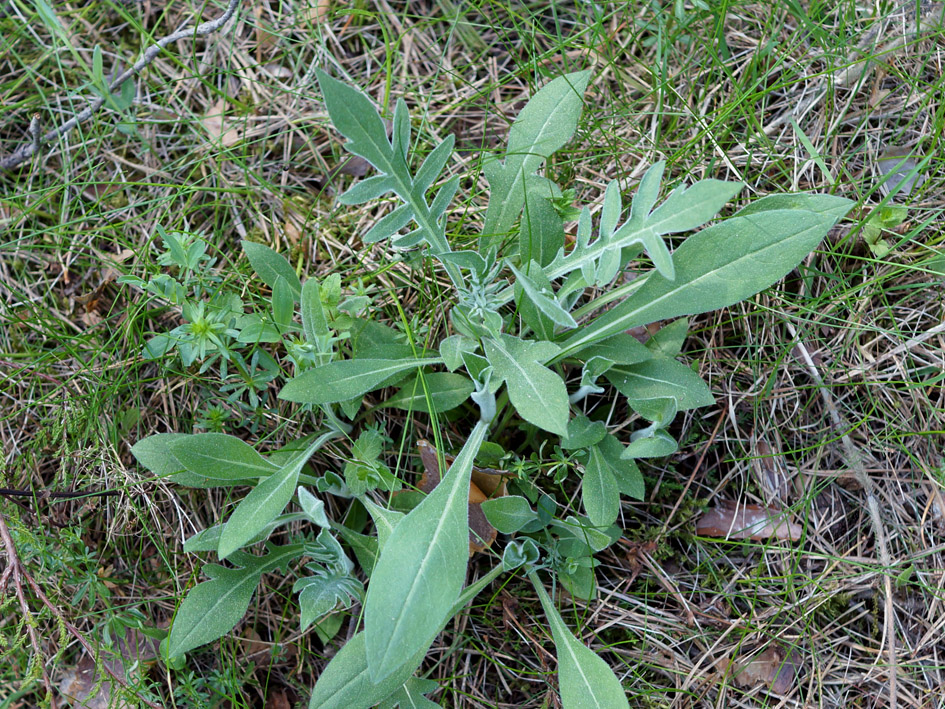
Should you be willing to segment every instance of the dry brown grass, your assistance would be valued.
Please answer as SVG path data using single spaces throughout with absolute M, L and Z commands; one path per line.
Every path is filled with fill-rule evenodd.
M 366 249 L 358 238 L 386 207 L 341 208 L 332 200 L 359 165 L 339 169 L 341 151 L 313 81 L 316 66 L 358 84 L 384 108 L 403 96 L 428 146 L 453 132 L 460 150 L 448 169 L 462 175 L 460 237 L 475 234 L 484 201 L 475 155 L 499 144 L 522 102 L 548 77 L 587 66 L 596 68 L 580 137 L 548 169 L 586 200 L 600 199 L 606 180 L 619 178 L 628 190 L 655 159 L 668 158 L 672 181 L 711 176 L 745 181 L 745 199 L 781 190 L 830 190 L 861 201 L 861 206 L 782 287 L 735 307 L 695 319 L 686 350 L 716 394 L 718 407 L 693 413 L 678 428 L 681 453 L 648 469 L 648 500 L 624 505 L 621 521 L 630 542 L 601 554 L 599 599 L 589 604 L 560 598 L 565 618 L 616 669 L 638 707 L 938 707 L 945 697 L 945 546 L 945 436 L 942 213 L 943 35 L 940 2 L 875 9 L 811 5 L 807 24 L 781 3 L 738 2 L 708 14 L 687 5 L 688 27 L 667 7 L 630 3 L 478 3 L 365 1 L 350 8 L 326 0 L 243 5 L 236 20 L 208 39 L 177 42 L 142 74 L 131 113 L 138 138 L 115 130 L 122 116 L 104 109 L 31 162 L 0 176 L 0 361 L 5 485 L 20 488 L 110 488 L 126 493 L 81 513 L 3 503 L 3 515 L 16 520 L 24 563 L 65 607 L 70 621 L 98 639 L 103 602 L 70 604 L 82 577 L 67 563 L 57 569 L 38 549 L 73 559 L 74 547 L 57 546 L 58 524 L 81 520 L 81 537 L 113 584 L 111 608 L 142 610 L 154 623 L 166 622 L 200 562 L 180 552 L 180 539 L 219 519 L 230 500 L 224 493 L 182 490 L 147 478 L 130 457 L 129 446 L 150 432 L 191 430 L 208 395 L 199 377 L 164 369 L 137 356 L 146 333 L 177 325 L 175 312 L 144 312 L 141 294 L 111 284 L 112 272 L 153 273 L 155 225 L 201 231 L 209 235 L 225 279 L 240 286 L 246 278 L 237 240 L 250 236 L 303 261 L 308 275 L 366 274 L 382 306 L 396 300 L 434 335 L 446 328 L 435 275 L 396 263 L 385 244 Z M 17 148 L 36 110 L 49 130 L 80 110 L 89 95 L 80 62 L 102 45 L 106 69 L 133 61 L 137 47 L 174 31 L 184 20 L 223 11 L 193 3 L 55 4 L 71 52 L 25 2 L 0 2 L 0 154 Z M 448 707 L 556 707 L 550 637 L 530 588 L 512 579 L 447 627 L 423 668 L 445 688 L 433 698 Z M 335 649 L 296 631 L 290 579 L 269 578 L 244 624 L 216 651 L 192 657 L 196 676 L 229 667 L 234 706 L 261 706 L 278 692 L 300 702 Z M 806 530 L 801 542 L 716 542 L 692 536 L 692 523 L 702 506 L 721 499 L 761 503 L 752 437 L 779 448 L 791 482 L 790 504 Z M 874 179 L 876 158 L 890 144 L 931 156 L 893 253 L 875 260 L 859 238 L 858 225 L 882 198 Z M 792 651 L 799 673 L 783 694 L 732 678 L 726 662 L 773 644 Z M 274 447 L 304 427 L 272 398 L 268 413 L 239 430 Z M 74 662 L 75 650 L 60 644 L 54 621 L 36 607 L 54 669 Z M 16 688 L 27 661 L 15 653 L 0 681 Z M 427 425 L 380 411 L 393 432 Z M 841 436 L 847 437 L 871 485 L 857 478 Z M 40 701 L 35 687 L 22 698 L 0 706 L 30 706 Z M 801 343 L 812 354 L 822 387 L 802 358 Z M 165 694 L 182 679 L 176 675 L 155 680 Z M 341 448 L 319 462 L 337 468 Z M 832 421 L 826 400 L 834 401 L 841 425 Z M 820 152 L 812 161 L 800 133 Z

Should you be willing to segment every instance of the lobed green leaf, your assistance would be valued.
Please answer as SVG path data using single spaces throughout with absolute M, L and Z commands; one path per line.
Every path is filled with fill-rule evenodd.
M 592 72 L 587 70 L 555 78 L 536 93 L 517 117 L 511 129 L 504 164 L 494 159 L 484 162 L 483 168 L 491 187 L 491 197 L 488 205 L 483 230 L 484 238 L 483 249 L 498 242 L 509 232 L 522 211 L 527 187 L 527 178 L 539 168 L 541 163 L 567 142 L 575 130 L 583 108 L 583 95 Z

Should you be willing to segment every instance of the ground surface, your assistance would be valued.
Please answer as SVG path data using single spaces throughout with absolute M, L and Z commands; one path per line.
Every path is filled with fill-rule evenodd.
M 139 290 L 113 282 L 121 274 L 157 274 L 156 226 L 203 232 L 225 282 L 240 290 L 250 272 L 237 243 L 247 236 L 291 255 L 311 275 L 342 272 L 348 285 L 397 295 L 432 332 L 446 327 L 431 271 L 409 270 L 386 246 L 364 246 L 358 238 L 378 216 L 376 205 L 345 209 L 334 198 L 362 166 L 340 163 L 340 146 L 316 91 L 316 66 L 359 85 L 383 108 L 402 96 L 429 145 L 452 132 L 461 151 L 449 169 L 465 176 L 457 201 L 456 239 L 474 236 L 484 202 L 476 156 L 499 143 L 524 100 L 549 79 L 568 70 L 595 69 L 577 139 L 547 169 L 583 201 L 599 202 L 605 182 L 617 178 L 629 192 L 652 161 L 667 159 L 669 183 L 712 177 L 745 182 L 741 203 L 777 191 L 818 190 L 856 199 L 857 207 L 787 281 L 744 304 L 695 319 L 685 349 L 718 401 L 682 422 L 680 454 L 647 469 L 648 498 L 622 510 L 626 541 L 601 555 L 599 600 L 584 604 L 561 598 L 562 612 L 586 643 L 601 650 L 641 707 L 938 706 L 945 691 L 943 445 L 945 438 L 942 215 L 945 34 L 941 3 L 653 3 L 331 2 L 247 4 L 216 34 L 174 42 L 135 82 L 130 106 L 108 105 L 38 155 L 0 174 L 0 426 L 4 459 L 1 486 L 19 489 L 108 489 L 122 494 L 93 501 L 8 499 L 0 507 L 25 571 L 93 647 L 136 619 L 165 626 L 182 594 L 196 579 L 202 560 L 182 552 L 181 539 L 219 519 L 229 501 L 223 493 L 179 488 L 151 478 L 128 453 L 132 443 L 154 432 L 223 429 L 251 440 L 283 441 L 299 428 L 269 387 L 261 389 L 262 410 L 218 392 L 219 373 L 141 359 L 147 337 L 180 324 L 180 312 L 148 303 Z M 43 132 L 58 127 L 92 99 L 93 47 L 101 47 L 105 80 L 137 58 L 140 49 L 196 17 L 215 18 L 225 8 L 184 2 L 54 3 L 6 0 L 0 11 L 0 160 L 28 141 L 29 120 L 37 112 Z M 144 679 L 160 706 L 289 706 L 302 701 L 337 645 L 299 632 L 289 599 L 292 579 L 268 578 L 243 624 L 180 671 L 153 671 Z M 514 580 L 487 593 L 438 640 L 424 668 L 443 688 L 431 697 L 444 707 L 553 707 L 553 662 L 532 589 Z M 26 602 L 35 614 L 37 657 L 9 578 L 1 601 L 0 707 L 35 706 L 44 695 L 41 664 L 56 684 L 69 679 L 84 651 L 28 585 Z M 693 523 L 705 505 L 758 502 L 764 466 L 781 466 L 804 536 L 800 542 L 721 541 L 695 535 Z M 919 166 L 916 184 L 889 199 L 880 185 L 885 156 L 911 154 Z M 761 678 L 788 653 L 792 671 L 775 687 L 726 671 L 755 649 L 769 651 L 758 663 Z M 905 214 L 887 213 L 887 253 L 862 227 L 881 204 L 906 206 Z M 427 424 L 384 412 L 409 447 Z M 397 321 L 393 299 L 381 297 L 379 313 Z M 324 454 L 318 464 L 338 467 L 341 449 Z

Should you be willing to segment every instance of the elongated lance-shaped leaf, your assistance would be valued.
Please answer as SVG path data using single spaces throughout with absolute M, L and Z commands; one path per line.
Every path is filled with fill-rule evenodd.
M 288 382 L 279 393 L 279 398 L 300 403 L 325 404 L 347 401 L 365 394 L 384 385 L 397 377 L 420 367 L 443 363 L 438 357 L 427 359 L 355 359 L 332 362 L 305 371 Z
M 410 678 L 423 661 L 428 648 L 423 648 L 410 657 L 406 657 L 398 668 L 386 678 L 374 683 L 368 668 L 366 651 L 365 632 L 358 632 L 341 648 L 318 678 L 308 709 L 369 709 L 390 696 Z M 441 631 L 445 624 L 503 572 L 502 565 L 496 565 L 491 571 L 465 589 L 444 615 L 439 625 Z
M 217 552 L 219 545 L 219 541 L 225 523 L 204 529 L 184 541 L 183 550 L 189 553 L 207 551 Z M 249 540 L 248 544 L 252 544 L 269 538 L 274 530 L 280 526 L 299 521 L 304 521 L 308 519 L 304 513 L 287 513 L 278 516 L 272 520 L 258 533 L 254 539 Z
M 556 324 L 561 326 L 570 328 L 577 327 L 577 323 L 555 298 L 554 292 L 549 289 L 543 291 L 541 287 L 532 281 L 530 277 L 511 264 L 508 265 L 515 275 L 518 283 L 523 289 L 525 294 L 535 307 Z M 532 266 L 535 271 L 540 272 L 540 267 L 536 262 L 532 262 Z
M 378 682 L 396 672 L 405 660 L 427 650 L 440 630 L 443 617 L 458 597 L 463 585 L 468 558 L 468 494 L 473 460 L 487 434 L 487 424 L 479 422 L 439 485 L 393 529 L 373 571 L 365 601 L 365 628 L 367 661 L 373 681 Z
M 660 320 L 695 314 L 726 307 L 751 296 L 781 279 L 819 244 L 836 220 L 835 213 L 822 213 L 794 209 L 764 211 L 733 217 L 690 236 L 675 252 L 676 278 L 672 282 L 656 272 L 651 273 L 641 287 L 623 302 L 568 337 L 552 361 L 557 361 L 590 344 L 633 327 Z M 845 203 L 848 209 L 852 202 L 839 198 L 831 198 Z M 818 202 L 822 202 L 823 195 L 812 195 Z
M 317 279 L 309 278 L 302 287 L 301 294 L 301 312 L 304 334 L 309 344 L 314 344 L 321 338 L 329 336 L 330 332 L 324 307 L 321 301 L 321 292 Z
M 585 469 L 582 486 L 582 500 L 588 516 L 594 525 L 600 527 L 606 527 L 615 521 L 619 513 L 619 491 L 617 481 L 611 466 L 597 446 L 590 446 L 589 451 L 589 457 Z
M 278 278 L 283 278 L 290 289 L 295 300 L 299 300 L 301 293 L 301 281 L 286 258 L 263 244 L 242 240 L 241 245 L 254 269 L 263 281 L 271 287 L 275 287 Z
M 578 640 L 567 627 L 543 586 L 536 572 L 532 571 L 527 574 L 537 593 L 552 631 L 558 662 L 559 691 L 564 709 L 620 709 L 629 706 L 623 687 L 608 665 L 595 653 Z
M 427 203 L 425 192 L 435 180 L 434 168 L 444 166 L 443 152 L 448 152 L 451 142 L 446 147 L 440 146 L 432 152 L 433 162 L 421 166 L 421 179 L 416 179 L 411 175 L 406 159 L 409 151 L 410 129 L 406 106 L 402 100 L 398 100 L 394 114 L 393 142 L 388 139 L 384 123 L 368 98 L 362 92 L 339 81 L 318 70 L 317 79 L 334 127 L 349 141 L 345 146 L 348 151 L 364 158 L 383 175 L 369 178 L 373 181 L 369 187 L 355 187 L 341 198 L 350 203 L 377 196 L 380 188 L 389 188 L 408 206 L 410 215 L 418 226 L 419 241 L 424 241 L 435 255 L 448 253 L 450 249 L 445 233 L 445 218 L 435 213 Z M 454 285 L 463 283 L 459 270 L 452 265 L 443 264 Z M 406 217 L 406 212 L 398 212 L 398 216 L 385 224 L 384 232 L 394 225 L 405 226 L 407 222 L 399 223 Z M 372 233 L 372 238 L 383 238 L 382 233 Z
M 207 478 L 220 480 L 239 479 L 268 476 L 279 468 L 267 460 L 248 444 L 236 437 L 219 433 L 202 433 L 179 437 L 168 444 L 175 459 L 190 472 Z
M 311 455 L 329 440 L 343 434 L 333 430 L 321 435 L 303 452 L 292 459 L 283 467 L 259 483 L 240 503 L 230 516 L 221 533 L 218 550 L 219 558 L 226 558 L 254 537 L 282 512 L 295 492 L 301 470 Z
M 491 196 L 485 217 L 483 230 L 484 238 L 483 249 L 501 242 L 521 213 L 525 202 L 526 181 L 541 165 L 543 161 L 564 145 L 574 133 L 583 108 L 583 95 L 591 74 L 590 70 L 560 76 L 551 81 L 535 94 L 517 117 L 510 131 L 508 147 L 503 164 L 494 158 L 484 163 L 483 168 L 491 187 Z
M 422 381 L 419 377 L 408 380 L 395 395 L 384 402 L 383 406 L 394 406 L 404 410 L 428 413 L 444 412 L 453 409 L 466 401 L 475 389 L 473 382 L 466 377 L 459 374 L 440 372 L 423 374 Z
M 206 565 L 202 571 L 211 579 L 192 588 L 176 613 L 168 640 L 168 655 L 173 658 L 219 638 L 231 630 L 244 616 L 262 574 L 283 568 L 293 559 L 299 557 L 304 551 L 304 544 L 269 548 L 269 554 L 259 557 L 244 553 L 235 554 L 232 561 L 241 568 L 228 568 L 214 564 Z

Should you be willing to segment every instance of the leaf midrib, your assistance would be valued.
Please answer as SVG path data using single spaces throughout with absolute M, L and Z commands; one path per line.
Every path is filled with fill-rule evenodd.
M 642 312 L 653 309 L 661 303 L 676 296 L 679 292 L 692 287 L 716 275 L 719 271 L 731 268 L 770 250 L 781 250 L 787 241 L 801 239 L 809 232 L 819 228 L 822 224 L 815 224 L 800 232 L 796 232 L 788 237 L 769 243 L 758 249 L 747 252 L 735 259 L 727 262 L 722 266 L 684 283 L 649 301 L 634 310 L 607 324 L 601 331 L 589 330 L 572 342 L 565 342 L 562 351 L 549 361 L 556 362 L 598 338 L 603 336 L 604 332 L 612 331 L 615 333 L 633 326 L 625 324 Z M 808 210 L 792 210 L 792 214 L 796 216 L 798 212 L 802 211 L 815 216 L 821 216 Z M 649 280 L 644 286 L 631 297 L 639 297 L 644 293 L 643 288 L 650 284 Z M 592 322 L 588 328 L 594 327 Z

